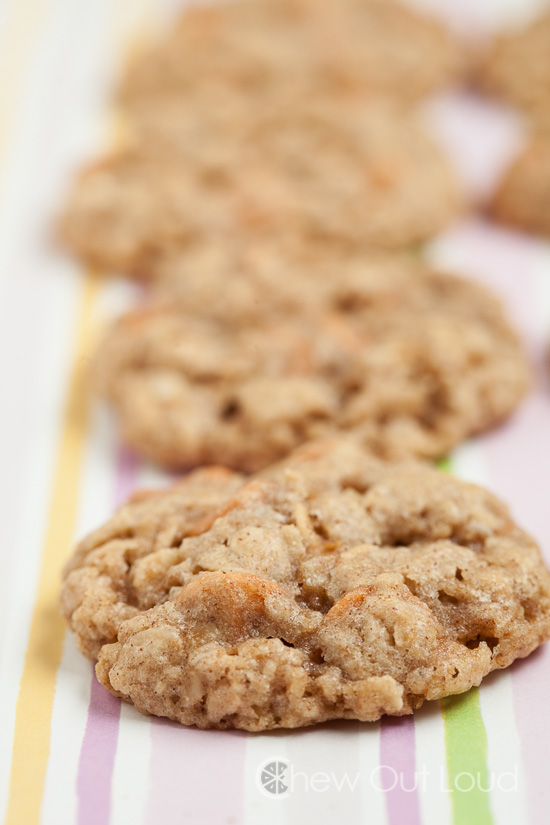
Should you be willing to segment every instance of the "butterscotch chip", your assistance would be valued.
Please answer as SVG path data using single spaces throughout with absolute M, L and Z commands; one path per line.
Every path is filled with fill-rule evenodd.
M 464 62 L 459 48 L 442 26 L 426 16 L 394 3 L 358 0 L 336 0 L 320 3 L 316 0 L 242 0 L 187 10 L 165 40 L 142 56 L 130 69 L 123 84 L 122 99 L 130 109 L 137 101 L 154 99 L 167 94 L 185 97 L 189 92 L 214 86 L 235 89 L 253 99 L 264 99 L 274 91 L 300 91 L 310 95 L 328 90 L 337 94 L 343 92 L 380 92 L 407 100 L 415 99 L 455 80 L 461 73 Z
M 225 280 L 217 276 L 190 278 L 187 287 L 122 318 L 107 337 L 96 359 L 97 382 L 116 410 L 124 439 L 142 454 L 166 466 L 179 467 L 218 462 L 240 469 L 256 470 L 285 455 L 303 441 L 338 431 L 350 432 L 380 455 L 440 456 L 467 436 L 495 425 L 514 410 L 528 385 L 528 370 L 521 349 L 494 296 L 475 284 L 432 271 L 419 261 L 406 257 L 364 258 L 338 252 L 330 259 L 307 261 L 302 271 L 300 260 L 289 260 L 285 280 L 259 262 L 239 275 L 237 269 Z
M 480 84 L 484 91 L 524 110 L 527 115 L 534 120 L 536 125 L 545 129 L 550 129 L 550 13 L 539 18 L 523 29 L 503 36 L 497 39 L 486 59 L 480 77 Z
M 494 195 L 491 205 L 491 214 L 497 220 L 522 230 L 543 235 L 550 235 L 550 136 L 535 138 L 515 161 L 505 175 Z
M 512 522 L 506 507 L 490 493 L 417 463 L 385 464 L 348 440 L 308 444 L 282 464 L 249 481 L 221 505 L 215 501 L 222 489 L 219 480 L 213 494 L 211 516 L 200 529 L 189 515 L 196 483 L 199 489 L 199 510 L 203 508 L 204 471 L 163 494 L 126 504 L 107 524 L 80 544 L 64 575 L 61 607 L 84 653 L 97 660 L 96 672 L 102 685 L 143 712 L 164 716 L 188 725 L 257 731 L 278 727 L 298 727 L 336 718 L 374 720 L 385 714 L 406 715 L 428 700 L 466 691 L 490 672 L 528 654 L 550 636 L 550 578 L 535 542 Z
M 446 158 L 412 117 L 385 103 L 361 108 L 347 100 L 323 98 L 259 110 L 249 123 L 246 138 L 240 133 L 234 141 L 229 133 L 214 151 L 176 140 L 170 151 L 157 151 L 149 145 L 123 153 L 87 171 L 76 185 L 61 225 L 67 244 L 88 261 L 105 268 L 147 274 L 157 259 L 173 249 L 184 249 L 196 241 L 215 242 L 220 238 L 246 238 L 262 233 L 273 236 L 293 232 L 312 244 L 324 239 L 367 243 L 380 247 L 402 247 L 425 239 L 446 225 L 457 214 L 461 201 L 454 175 Z

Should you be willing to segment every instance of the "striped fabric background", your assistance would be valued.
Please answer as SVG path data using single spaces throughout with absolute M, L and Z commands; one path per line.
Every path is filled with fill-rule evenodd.
M 0 811 L 6 825 L 110 825 L 173 823 L 299 825 L 306 822 L 389 825 L 547 825 L 550 818 L 550 790 L 546 760 L 550 731 L 550 647 L 486 680 L 480 689 L 424 708 L 414 717 L 372 725 L 334 724 L 293 733 L 204 732 L 141 716 L 96 685 L 91 665 L 78 654 L 56 608 L 60 569 L 74 539 L 103 521 L 136 485 L 158 485 L 166 479 L 121 449 L 105 411 L 90 404 L 86 394 L 86 373 L 94 342 L 107 318 L 131 301 L 132 285 L 95 280 L 55 249 L 50 223 L 77 164 L 112 139 L 113 127 L 106 104 L 119 62 L 136 38 L 179 4 L 144 0 L 0 0 L 0 409 L 0 490 L 2 537 L 0 554 Z M 492 286 L 507 302 L 537 370 L 537 386 L 514 420 L 496 432 L 463 446 L 447 461 L 451 471 L 484 484 L 508 500 L 517 519 L 539 539 L 550 561 L 550 394 L 546 350 L 550 336 L 550 246 L 469 219 L 432 243 L 430 256 Z M 483 192 L 517 143 L 519 127 L 508 114 L 463 96 L 433 101 L 426 114 L 458 163 L 467 186 Z M 414 0 L 451 15 L 456 25 L 490 26 L 496 19 L 526 10 L 527 2 Z M 275 801 L 261 794 L 256 782 L 257 768 L 270 758 L 284 758 L 293 767 L 294 793 Z

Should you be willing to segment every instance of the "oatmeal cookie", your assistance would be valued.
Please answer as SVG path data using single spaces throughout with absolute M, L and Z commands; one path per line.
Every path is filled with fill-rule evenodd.
M 96 358 L 97 384 L 116 409 L 125 441 L 141 453 L 166 466 L 180 467 L 218 462 L 251 472 L 285 455 L 303 441 L 338 431 L 350 432 L 383 456 L 412 455 L 439 456 L 468 436 L 498 423 L 516 407 L 528 385 L 528 370 L 521 349 L 495 298 L 478 285 L 432 270 L 414 258 L 391 256 L 370 260 L 337 253 L 332 261 L 323 260 L 323 277 L 317 277 L 311 260 L 304 273 L 298 264 L 280 281 L 264 272 L 256 291 L 250 278 L 201 282 L 122 318 L 107 337 Z
M 184 536 L 197 535 L 209 528 L 213 513 L 217 513 L 236 493 L 245 481 L 245 477 L 221 466 L 197 469 L 167 490 L 150 490 L 137 492 L 107 525 L 97 530 L 79 544 L 65 569 L 65 579 L 72 584 L 64 588 L 62 596 L 62 609 L 67 618 L 71 617 L 71 627 L 77 635 L 79 647 L 89 658 L 97 658 L 102 645 L 115 640 L 121 623 L 139 614 L 142 610 L 134 605 L 126 573 L 129 565 L 135 565 L 141 557 L 181 541 Z M 92 557 L 99 561 L 99 565 L 89 564 Z M 142 591 L 146 586 L 145 580 L 141 584 Z M 103 553 L 104 545 L 109 550 Z
M 324 239 L 369 244 L 380 247 L 402 247 L 424 240 L 444 227 L 460 211 L 461 199 L 456 179 L 447 159 L 413 117 L 382 101 L 362 108 L 347 101 L 320 97 L 310 101 L 290 102 L 278 108 L 261 107 L 247 125 L 246 134 L 234 139 L 230 133 L 198 149 L 196 142 L 174 140 L 170 149 L 155 150 L 155 141 L 134 147 L 88 170 L 78 181 L 61 223 L 61 234 L 70 247 L 95 266 L 146 275 L 160 256 L 202 240 L 205 244 L 227 238 L 295 233 L 312 244 Z
M 513 523 L 506 507 L 490 493 L 416 462 L 393 464 L 380 461 L 350 441 L 326 441 L 306 445 L 284 463 L 254 478 L 216 507 L 220 484 L 214 493 L 209 518 L 188 519 L 196 475 L 172 490 L 128 503 L 106 525 L 83 541 L 66 571 L 60 603 L 82 651 L 97 661 L 97 677 L 108 690 L 145 712 L 199 727 L 240 728 L 251 731 L 305 726 L 331 719 L 376 720 L 383 714 L 408 715 L 425 701 L 468 690 L 490 672 L 525 656 L 550 637 L 550 579 L 535 541 Z
M 262 99 L 274 92 L 299 90 L 309 95 L 328 90 L 332 93 L 377 91 L 404 100 L 414 100 L 456 80 L 461 74 L 465 63 L 460 48 L 443 26 L 426 16 L 393 2 L 353 0 L 240 0 L 187 10 L 164 40 L 140 57 L 130 68 L 124 81 L 121 96 L 124 105 L 130 109 L 137 101 L 154 100 L 163 95 L 185 97 L 190 92 L 215 86 L 238 91 L 253 100 Z
M 532 119 L 539 128 L 550 130 L 550 12 L 522 30 L 504 35 L 497 39 L 485 61 L 480 76 L 480 83 L 482 90 L 520 108 Z
M 490 207 L 491 214 L 497 220 L 522 230 L 550 237 L 550 134 L 535 138 L 515 161 L 505 175 L 494 195 Z

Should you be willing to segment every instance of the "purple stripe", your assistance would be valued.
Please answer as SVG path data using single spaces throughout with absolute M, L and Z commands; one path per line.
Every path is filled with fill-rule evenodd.
M 151 754 L 149 796 L 146 813 L 145 825 L 155 825 L 164 820 L 180 823 L 240 823 L 243 819 L 243 783 L 246 733 L 231 731 L 198 730 L 194 728 L 187 728 L 165 719 L 153 718 L 151 722 Z
M 112 776 L 118 739 L 121 703 L 99 684 L 93 673 L 86 727 L 82 743 L 79 761 L 77 784 L 78 804 L 77 825 L 109 825 L 112 790 Z M 115 482 L 114 503 L 117 507 L 126 500 L 135 486 L 137 467 L 135 458 L 126 449 L 120 449 L 117 458 L 117 472 Z
M 530 825 L 548 825 L 548 811 L 550 811 L 550 792 L 547 763 L 548 749 L 548 739 L 550 735 L 550 718 L 547 710 L 548 694 L 548 684 L 550 684 L 550 651 L 547 644 L 528 659 L 517 662 L 512 668 L 512 679 L 516 725 L 521 739 L 522 771 L 526 783 L 529 818 Z
M 506 299 L 531 353 L 538 378 L 534 391 L 508 424 L 481 439 L 482 454 L 488 470 L 491 489 L 510 504 L 513 517 L 540 542 L 546 558 L 550 562 L 550 525 L 547 501 L 550 484 L 550 398 L 547 388 L 545 357 L 546 340 L 538 338 L 532 322 L 536 309 L 535 267 L 540 246 L 534 241 L 487 228 L 479 229 L 464 240 L 462 247 L 464 253 Z M 546 825 L 550 808 L 550 786 L 548 782 L 547 753 L 550 736 L 550 715 L 547 710 L 548 688 L 550 681 L 550 650 L 547 644 L 528 659 L 516 662 L 511 669 L 515 719 L 521 745 L 523 774 L 525 778 L 530 825 Z
M 533 309 L 532 283 L 528 283 L 529 275 L 527 271 L 529 264 L 528 257 L 532 260 L 534 243 L 526 237 L 514 234 L 479 220 L 469 220 L 457 225 L 440 238 L 445 249 L 449 247 L 452 252 L 452 270 L 484 284 L 498 294 L 507 305 L 511 317 L 532 349 L 533 337 L 532 331 Z
M 118 450 L 117 463 L 117 474 L 115 484 L 115 507 L 121 506 L 129 497 L 134 491 L 136 483 L 138 466 L 136 456 L 126 448 L 122 447 Z
M 93 673 L 90 702 L 85 733 L 81 749 L 77 781 L 78 809 L 77 817 L 78 825 L 103 825 L 109 822 L 111 799 L 111 782 L 117 743 L 120 712 L 120 702 L 101 686 Z
M 414 721 L 412 717 L 384 717 L 381 722 L 380 743 L 380 764 L 381 768 L 380 781 L 384 787 L 389 825 L 420 825 L 421 819 L 420 810 L 419 793 L 416 781 L 416 758 Z

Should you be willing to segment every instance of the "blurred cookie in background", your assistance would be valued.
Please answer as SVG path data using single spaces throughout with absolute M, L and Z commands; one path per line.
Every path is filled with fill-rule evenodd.
M 496 220 L 523 231 L 550 237 L 550 133 L 534 138 L 506 172 L 492 199 L 490 206 L 490 214 Z
M 550 12 L 538 18 L 525 28 L 503 35 L 496 39 L 483 64 L 479 79 L 480 88 L 486 93 L 523 110 L 538 129 L 550 130 Z
M 413 100 L 455 81 L 461 75 L 465 62 L 460 48 L 443 25 L 423 14 L 393 2 L 354 0 L 239 0 L 187 10 L 164 40 L 137 59 L 126 75 L 121 92 L 121 100 L 129 109 L 142 98 L 155 99 L 161 94 L 185 95 L 194 90 L 210 86 L 233 87 L 254 99 L 283 89 L 294 94 L 298 89 L 307 94 L 329 91 L 381 92 L 402 100 Z
M 294 233 L 306 242 L 330 241 L 396 248 L 420 243 L 444 228 L 462 210 L 462 197 L 450 161 L 413 116 L 386 102 L 377 101 L 363 107 L 332 96 L 313 100 L 295 100 L 277 108 L 262 107 L 235 136 L 225 133 L 206 151 L 176 139 L 160 152 L 154 141 L 144 142 L 88 169 L 78 180 L 61 221 L 61 234 L 67 246 L 94 266 L 148 278 L 158 258 L 199 241 L 210 242 L 239 235 L 242 239 L 261 233 L 276 235 Z
M 306 274 L 290 267 L 284 280 L 267 290 L 260 288 L 253 304 L 248 280 L 240 313 L 230 278 L 208 288 L 191 288 L 188 303 L 184 291 L 122 318 L 107 337 L 96 358 L 96 383 L 115 408 L 124 440 L 143 455 L 167 467 L 184 467 L 215 462 L 252 472 L 283 456 L 306 439 L 343 432 L 356 436 L 365 445 L 384 457 L 418 456 L 439 457 L 468 436 L 496 425 L 515 409 L 528 387 L 529 371 L 520 346 L 496 299 L 481 286 L 427 268 L 423 263 L 404 257 L 389 257 L 367 263 L 337 253 L 332 265 L 338 277 L 325 278 L 325 263 L 317 273 L 311 261 Z

